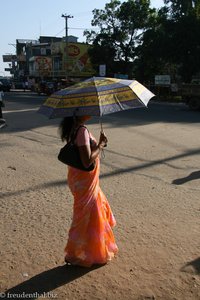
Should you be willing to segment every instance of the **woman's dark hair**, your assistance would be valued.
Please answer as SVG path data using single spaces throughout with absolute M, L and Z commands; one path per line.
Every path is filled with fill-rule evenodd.
M 59 130 L 60 136 L 62 141 L 67 141 L 67 143 L 70 139 L 72 131 L 73 133 L 73 128 L 75 124 L 74 124 L 75 122 L 74 117 L 65 117 L 61 122 L 59 126 Z

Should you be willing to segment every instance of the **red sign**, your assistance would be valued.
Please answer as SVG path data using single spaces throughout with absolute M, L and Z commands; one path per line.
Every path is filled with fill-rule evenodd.
M 78 47 L 75 45 L 69 45 L 68 50 L 68 55 L 70 56 L 74 56 L 72 57 L 77 56 L 80 54 L 80 50 L 79 47 Z

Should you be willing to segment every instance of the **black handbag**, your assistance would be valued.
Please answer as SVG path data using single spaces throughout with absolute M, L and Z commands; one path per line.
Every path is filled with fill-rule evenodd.
M 93 162 L 88 168 L 85 168 L 81 160 L 78 147 L 74 142 L 75 139 L 79 129 L 81 126 L 77 129 L 77 130 L 72 139 L 63 147 L 61 149 L 58 155 L 58 160 L 65 164 L 78 169 L 85 171 L 91 171 L 93 170 L 95 166 Z

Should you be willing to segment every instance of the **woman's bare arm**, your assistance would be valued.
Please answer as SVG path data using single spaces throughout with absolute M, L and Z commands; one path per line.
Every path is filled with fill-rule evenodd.
M 90 145 L 84 145 L 79 147 L 79 151 L 82 163 L 83 163 L 84 167 L 88 168 L 95 160 L 98 156 L 100 152 L 107 143 L 107 139 L 104 133 L 102 133 L 100 134 L 99 143 L 90 147 Z

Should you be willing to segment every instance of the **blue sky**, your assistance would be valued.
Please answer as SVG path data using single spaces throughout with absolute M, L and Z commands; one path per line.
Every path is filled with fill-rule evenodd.
M 1 9 L 0 26 L 1 30 L 0 57 L 0 76 L 9 75 L 9 73 L 4 71 L 4 68 L 8 67 L 8 63 L 3 63 L 2 55 L 7 54 L 15 54 L 15 47 L 16 39 L 38 39 L 40 35 L 55 36 L 61 37 L 65 35 L 65 22 L 61 15 L 66 13 L 74 17 L 68 20 L 68 28 L 69 26 L 68 34 L 71 35 L 77 36 L 79 42 L 85 41 L 83 34 L 83 29 L 91 29 L 91 21 L 93 17 L 92 10 L 96 8 L 100 9 L 104 9 L 106 3 L 111 2 L 108 0 L 78 0 L 74 1 L 60 0 L 55 0 L 51 1 L 47 0 L 36 0 L 32 1 L 22 0 L 12 0 L 10 1 L 6 0 L 1 3 Z M 163 5 L 163 0 L 151 0 L 151 6 L 157 8 Z

